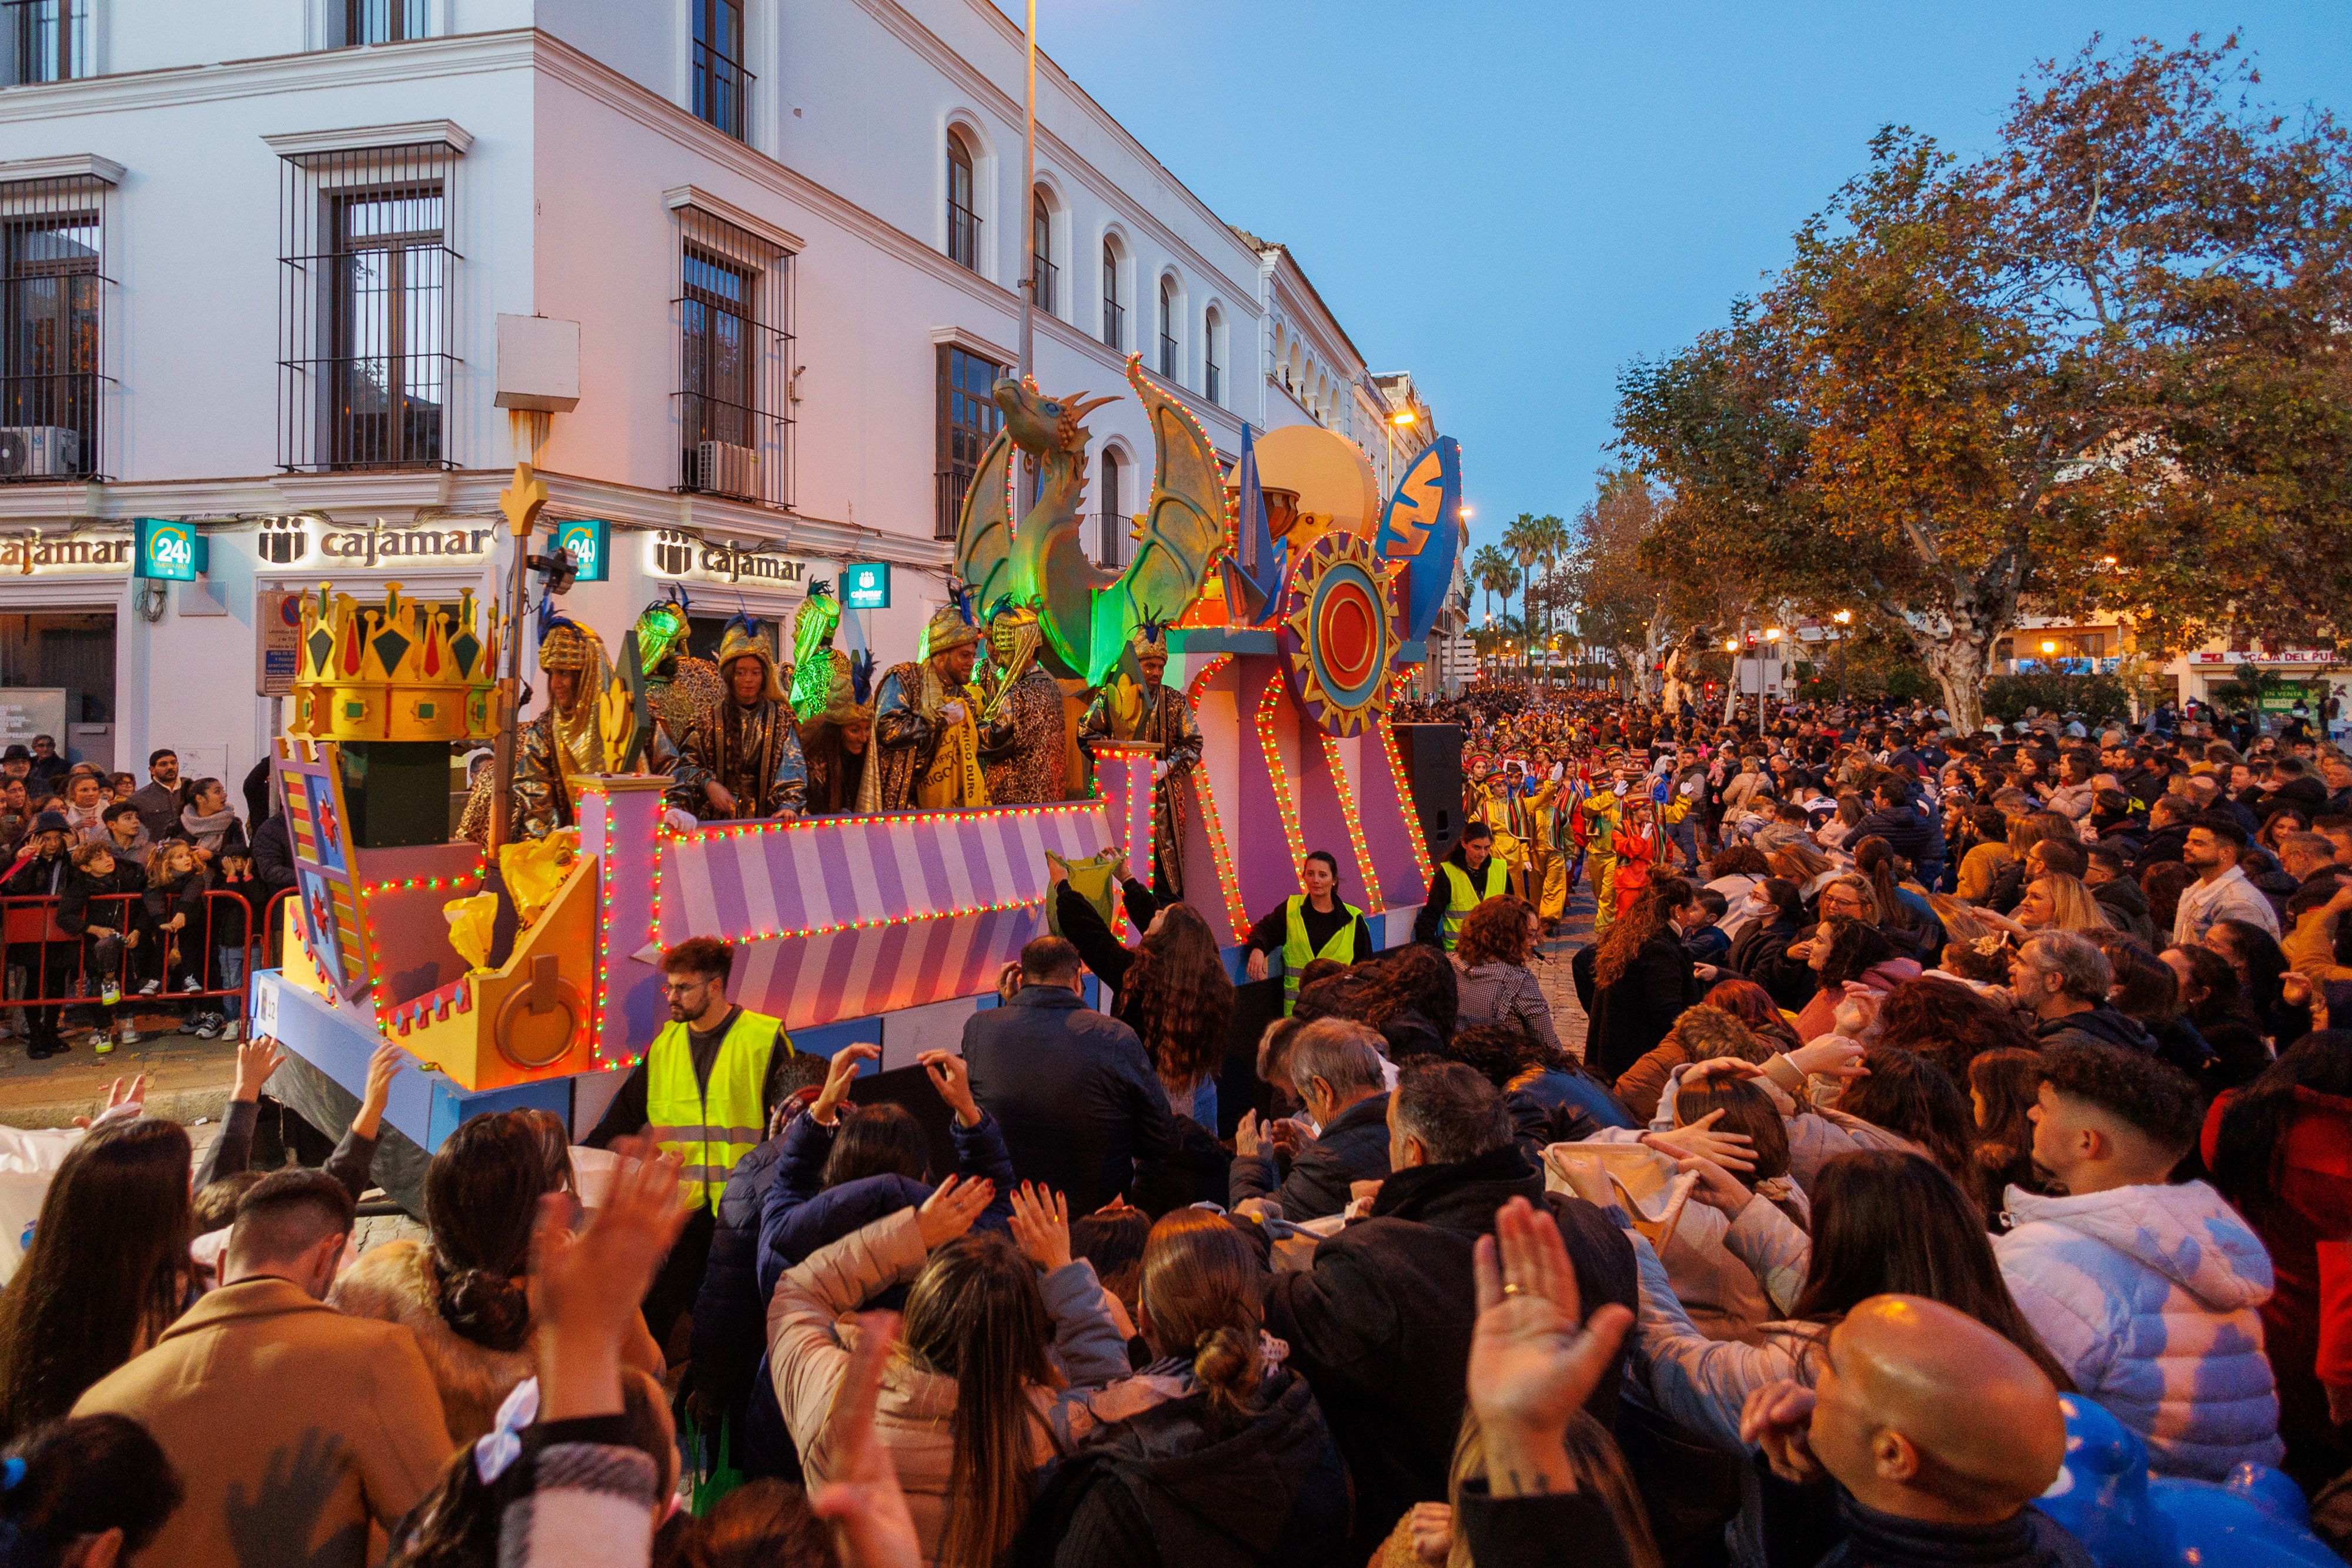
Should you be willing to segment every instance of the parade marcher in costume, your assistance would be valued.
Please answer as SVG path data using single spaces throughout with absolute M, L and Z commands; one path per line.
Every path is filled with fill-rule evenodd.
M 1154 766 L 1154 892 L 1164 899 L 1183 897 L 1184 819 L 1177 789 L 1202 759 L 1202 741 L 1190 704 L 1181 691 L 1163 683 L 1168 653 L 1164 625 L 1147 616 L 1131 637 L 1132 653 L 1144 680 L 1140 686 L 1108 687 L 1090 704 L 1080 728 L 1079 742 L 1089 748 L 1099 739 L 1158 743 L 1162 748 Z
M 771 649 L 753 623 L 740 615 L 727 626 L 717 662 L 728 697 L 701 716 L 680 741 L 680 755 L 672 772 L 671 802 L 705 821 L 795 817 L 802 811 L 805 797 L 805 767 L 800 742 Z
M 836 678 L 849 669 L 849 658 L 831 646 L 843 612 L 829 582 L 821 580 L 811 583 L 793 620 L 793 659 L 790 681 L 791 706 L 803 723 L 814 717 L 831 702 Z
M 978 808 L 991 803 L 979 758 L 977 719 L 982 695 L 971 679 L 980 636 L 956 602 L 938 610 L 927 626 L 918 659 L 891 667 L 884 678 L 875 707 L 875 749 L 865 768 L 858 805 L 860 814 L 903 810 Z
M 856 812 L 860 790 L 873 751 L 874 711 L 853 668 L 837 668 L 833 687 L 824 708 L 803 721 L 801 731 L 807 779 L 806 812 L 812 816 Z
M 1484 823 L 1491 831 L 1491 854 L 1506 867 L 1506 875 L 1516 888 L 1525 852 L 1524 840 L 1515 829 L 1511 810 L 1513 792 L 1507 770 L 1509 764 L 1500 758 L 1489 761 L 1480 772 L 1474 801 L 1465 819 Z
M 689 627 L 687 606 L 667 599 L 649 605 L 635 623 L 647 705 L 672 748 L 677 746 L 704 714 L 716 708 L 726 694 L 716 665 L 684 651 Z
M 576 823 L 575 777 L 602 774 L 604 768 L 595 706 L 611 673 L 605 652 L 593 632 L 558 614 L 543 618 L 537 659 L 545 685 L 548 708 L 523 726 L 517 737 L 510 829 L 515 839 L 540 838 Z M 496 773 L 486 768 L 470 796 L 461 824 L 461 836 L 488 845 Z
M 1433 870 L 1428 897 L 1414 925 L 1414 941 L 1438 945 L 1450 953 L 1455 948 L 1462 922 L 1479 904 L 1507 893 L 1507 869 L 1500 858 L 1492 854 L 1492 831 L 1484 821 L 1466 822 L 1457 845 Z
M 1058 801 L 1067 799 L 1067 742 L 1061 685 L 1037 663 L 1044 638 L 1036 611 L 1016 605 L 1008 595 L 998 600 L 987 621 L 990 664 L 980 679 L 985 696 L 981 727 L 981 750 L 990 802 L 999 806 Z
M 1245 938 L 1248 979 L 1255 982 L 1269 977 L 1268 953 L 1281 956 L 1286 1016 L 1293 1010 L 1303 969 L 1318 958 L 1353 965 L 1373 956 L 1370 931 L 1361 911 L 1339 900 L 1336 893 L 1338 862 L 1328 851 L 1316 850 L 1308 852 L 1301 865 L 1302 894 L 1292 895 L 1252 926 Z
M 1614 888 L 1615 860 L 1614 841 L 1620 816 L 1623 782 L 1613 779 L 1606 787 L 1598 787 L 1579 804 L 1578 820 L 1595 901 L 1594 940 L 1614 922 L 1616 909 Z
M 1540 901 L 1550 852 L 1548 829 L 1552 804 L 1558 794 L 1557 786 L 1547 778 L 1529 770 L 1522 759 L 1514 758 L 1506 768 L 1497 800 L 1500 822 L 1489 819 L 1500 837 L 1506 834 L 1513 841 L 1511 852 L 1505 856 L 1511 867 L 1510 875 L 1520 896 L 1532 906 Z

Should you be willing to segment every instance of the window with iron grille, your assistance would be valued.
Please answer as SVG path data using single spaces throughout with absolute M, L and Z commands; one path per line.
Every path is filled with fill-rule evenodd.
M 457 265 L 457 156 L 445 142 L 289 154 L 283 159 L 279 281 L 280 467 L 292 471 L 316 472 L 458 465 L 451 445 L 451 401 L 462 361 L 453 350 L 453 292 Z
M 340 28 L 337 47 L 353 47 L 404 41 L 425 37 L 425 0 L 336 0 L 335 20 Z
M 787 381 L 792 340 L 789 319 L 791 256 L 777 244 L 716 215 L 688 204 L 678 208 L 681 228 L 679 287 L 675 303 L 680 329 L 681 370 L 678 394 L 682 490 L 727 496 L 778 507 L 791 505 L 791 420 Z
M 1052 258 L 1052 210 L 1043 187 L 1033 193 L 1033 245 L 1034 252 L 1035 307 L 1050 314 L 1058 312 L 1058 269 Z
M 1159 370 L 1162 379 L 1173 382 L 1177 379 L 1177 343 L 1175 336 L 1176 287 L 1173 278 L 1162 278 L 1159 298 Z
M 100 373 L 104 294 L 110 283 L 105 273 L 103 238 L 104 181 L 87 175 L 0 183 L 0 483 L 101 479 L 100 400 L 112 382 Z
M 0 87 L 84 78 L 95 73 L 90 9 L 93 0 L 0 0 Z
M 1122 508 L 1121 488 L 1124 465 L 1117 451 L 1106 448 L 1100 459 L 1097 563 L 1111 568 L 1121 567 L 1129 523 Z
M 947 141 L 948 183 L 947 188 L 947 225 L 948 253 L 951 259 L 969 269 L 977 270 L 978 240 L 981 224 L 974 204 L 974 160 L 969 145 L 961 133 L 950 130 Z
M 1120 295 L 1120 259 L 1115 243 L 1106 240 L 1103 249 L 1103 309 L 1102 341 L 1116 350 L 1123 349 L 1125 341 L 1125 307 Z
M 744 17 L 740 0 L 691 0 L 693 30 L 692 47 L 693 110 L 698 117 L 740 141 L 748 139 L 748 107 L 755 77 L 745 68 Z
M 1001 426 L 1003 415 L 991 396 L 996 381 L 1010 373 L 1005 366 L 952 345 L 940 345 L 937 351 L 938 454 L 935 538 L 954 538 L 964 498 L 978 468 L 982 454 Z

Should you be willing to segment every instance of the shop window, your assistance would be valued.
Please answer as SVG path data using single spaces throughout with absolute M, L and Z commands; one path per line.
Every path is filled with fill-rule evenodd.
M 0 183 L 0 484 L 104 478 L 100 447 L 100 400 L 111 384 L 100 371 L 105 291 L 103 212 L 106 185 L 93 175 Z
M 935 538 L 949 539 L 955 538 L 964 497 L 977 472 L 981 455 L 1002 424 L 1003 413 L 991 396 L 995 382 L 1008 373 L 1007 367 L 953 345 L 940 345 L 937 350 L 938 458 L 936 471 Z
M 772 242 L 690 204 L 681 208 L 680 288 L 676 303 L 680 329 L 681 488 L 789 507 L 793 425 L 788 379 L 791 256 Z

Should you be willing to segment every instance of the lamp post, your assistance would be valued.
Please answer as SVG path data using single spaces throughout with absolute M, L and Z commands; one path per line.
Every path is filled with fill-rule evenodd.
M 1021 208 L 1024 217 L 1025 267 L 1021 290 L 1021 314 L 1019 345 L 1019 374 L 1024 380 L 1033 374 L 1033 313 L 1036 292 L 1037 271 L 1035 202 L 1036 59 L 1036 0 L 1026 0 L 1024 31 L 1025 86 L 1024 200 Z
M 1741 644 L 1739 637 L 1726 637 L 1723 646 L 1729 658 L 1728 698 L 1725 721 L 1727 726 L 1736 715 L 1739 677 L 1738 656 Z M 1744 624 L 1741 632 L 1744 636 Z
M 1841 609 L 1831 617 L 1840 629 L 1837 634 L 1838 651 L 1838 669 L 1840 686 L 1839 707 L 1843 708 L 1848 700 L 1846 657 L 1844 643 L 1853 618 L 1851 610 Z
M 1759 656 L 1758 670 L 1758 722 L 1759 741 L 1765 737 L 1765 683 Z M 1767 629 L 1766 637 L 1777 666 L 1779 657 L 1777 644 L 1782 634 L 1782 630 L 1776 626 Z

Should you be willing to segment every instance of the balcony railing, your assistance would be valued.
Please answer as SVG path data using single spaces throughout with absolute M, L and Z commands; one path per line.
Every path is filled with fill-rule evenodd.
M 1116 350 L 1124 348 L 1126 309 L 1115 298 L 1107 297 L 1104 301 L 1102 336 L 1103 342 Z
M 738 141 L 748 140 L 748 103 L 756 78 L 740 63 L 698 40 L 693 47 L 693 109 L 696 115 Z
M 936 503 L 934 538 L 943 540 L 953 539 L 956 536 L 964 498 L 974 477 L 974 471 L 953 466 L 935 472 Z
M 1050 314 L 1057 312 L 1058 304 L 1058 267 L 1041 254 L 1036 257 L 1034 269 L 1036 281 L 1035 308 Z

